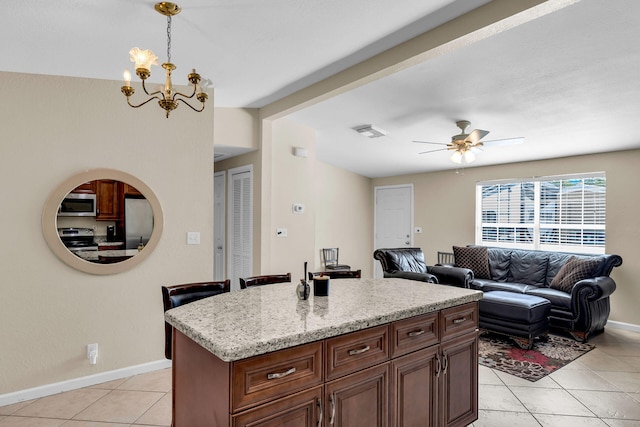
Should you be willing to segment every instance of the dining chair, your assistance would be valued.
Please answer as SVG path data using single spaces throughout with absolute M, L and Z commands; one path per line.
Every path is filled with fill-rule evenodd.
M 440 265 L 455 265 L 455 260 L 454 253 L 446 252 L 442 252 L 438 251 L 437 254 L 437 264 Z
M 268 275 L 263 275 L 243 278 L 239 278 L 240 284 L 240 288 L 243 289 L 254 286 L 259 286 L 271 284 L 280 283 L 291 282 L 291 273 L 284 274 Z
M 339 264 L 339 248 L 335 247 L 336 248 L 325 248 L 321 249 L 323 265 L 325 270 L 349 270 L 352 268 L 348 265 L 344 264 Z
M 221 281 L 217 281 L 190 283 L 167 286 L 162 286 L 162 291 L 164 311 L 208 297 L 228 292 L 230 292 L 230 279 Z M 165 357 L 172 360 L 172 326 L 165 321 Z
M 332 279 L 338 279 L 361 278 L 361 270 L 360 269 L 356 270 L 332 270 L 320 272 L 308 272 L 309 280 L 313 280 L 313 277 L 322 275 L 327 276 Z

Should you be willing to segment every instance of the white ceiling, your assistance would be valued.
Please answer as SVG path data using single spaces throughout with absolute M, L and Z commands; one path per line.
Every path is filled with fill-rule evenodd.
M 319 159 L 369 177 L 455 169 L 446 152 L 418 155 L 431 147 L 410 142 L 415 139 L 446 143 L 457 131 L 455 120 L 470 119 L 473 127 L 491 131 L 486 140 L 524 136 L 524 145 L 486 149 L 472 166 L 637 148 L 640 144 L 634 124 L 640 115 L 640 49 L 639 2 L 635 0 L 582 0 L 519 26 L 443 53 L 415 66 L 294 113 L 289 118 L 317 129 Z M 175 84 L 186 84 L 186 74 L 194 67 L 213 83 L 216 107 L 262 107 L 480 6 L 488 2 L 484 0 L 184 0 L 181 13 L 172 19 L 172 60 L 177 66 Z M 154 0 L 47 0 L 24 0 L 4 3 L 0 21 L 2 71 L 120 80 L 123 68 L 131 68 L 127 52 L 134 46 L 153 49 L 162 63 L 166 58 L 166 18 L 153 11 Z M 370 122 L 389 132 L 387 137 L 367 139 L 350 128 Z M 152 81 L 162 81 L 160 67 L 152 69 Z M 567 3 L 571 0 L 551 0 L 547 3 Z

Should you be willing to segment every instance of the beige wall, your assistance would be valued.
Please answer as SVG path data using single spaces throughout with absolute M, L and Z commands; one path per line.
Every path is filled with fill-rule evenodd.
M 408 183 L 414 183 L 415 207 L 414 218 L 415 226 L 423 226 L 423 234 L 414 234 L 414 244 L 424 249 L 428 264 L 435 263 L 437 251 L 450 251 L 452 246 L 474 243 L 475 233 L 475 183 L 484 180 L 541 176 L 604 171 L 607 179 L 607 235 L 606 252 L 620 254 L 624 261 L 622 266 L 614 269 L 612 276 L 618 285 L 611 299 L 611 320 L 632 324 L 640 326 L 640 312 L 637 308 L 637 303 L 640 299 L 640 288 L 637 284 L 640 273 L 640 265 L 634 261 L 640 257 L 640 227 L 636 224 L 637 214 L 640 209 L 640 200 L 637 184 L 640 180 L 640 150 L 629 151 L 496 166 L 460 169 L 459 173 L 452 171 L 385 178 L 372 180 L 374 186 Z
M 210 279 L 212 275 L 213 195 L 213 105 L 197 115 L 183 106 L 166 118 L 155 102 L 136 110 L 127 106 L 118 82 L 0 73 L 0 91 L 7 101 L 0 104 L 0 191 L 3 244 L 0 253 L 2 261 L 2 309 L 0 313 L 0 340 L 2 344 L 0 370 L 0 394 L 163 359 L 164 339 L 161 285 Z M 43 204 L 54 188 L 75 173 L 92 168 L 112 168 L 132 174 L 147 184 L 160 200 L 164 214 L 164 232 L 156 249 L 143 263 L 129 271 L 114 275 L 96 276 L 76 271 L 57 259 L 45 244 L 40 226 Z M 86 357 L 86 344 L 99 343 L 98 365 L 89 365 Z M 200 231 L 201 245 L 186 245 L 186 231 Z
M 354 270 L 361 269 L 363 277 L 373 277 L 373 211 L 374 207 L 372 185 L 371 179 L 349 172 L 319 161 L 316 168 L 315 192 L 318 206 L 315 223 L 316 245 L 315 250 L 316 268 L 320 268 L 320 249 L 324 247 L 339 247 L 339 263 L 349 264 Z
M 259 151 L 215 163 L 215 170 L 219 171 L 250 164 L 254 166 L 254 251 L 253 274 L 271 274 L 291 272 L 294 282 L 303 277 L 303 264 L 307 260 L 310 271 L 321 269 L 320 248 L 330 246 L 340 246 L 340 259 L 355 269 L 361 269 L 364 277 L 372 276 L 372 235 L 373 225 L 371 180 L 316 160 L 316 142 L 313 130 L 284 119 L 263 123 L 263 145 Z M 307 158 L 293 156 L 294 147 L 306 148 L 308 152 Z M 291 207 L 295 203 L 304 203 L 305 209 L 304 214 L 294 214 Z M 276 237 L 276 228 L 287 228 L 288 238 Z

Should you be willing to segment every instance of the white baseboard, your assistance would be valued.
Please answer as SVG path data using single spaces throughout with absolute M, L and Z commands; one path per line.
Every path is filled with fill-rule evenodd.
M 168 368 L 172 366 L 171 360 L 163 360 L 156 361 L 105 372 L 36 387 L 0 395 L 0 406 L 3 406 L 47 396 L 63 392 L 91 386 L 105 382 L 129 377 L 135 375 Z
M 640 325 L 626 323 L 622 322 L 608 320 L 606 324 L 606 327 L 610 328 L 615 329 L 627 330 L 640 333 Z

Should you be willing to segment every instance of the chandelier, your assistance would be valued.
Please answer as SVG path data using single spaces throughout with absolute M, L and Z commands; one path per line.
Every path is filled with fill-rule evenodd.
M 135 47 L 129 51 L 131 61 L 135 63 L 135 72 L 142 82 L 142 87 L 146 95 L 150 97 L 145 101 L 137 105 L 132 104 L 130 100 L 135 91 L 131 84 L 131 73 L 126 69 L 124 75 L 125 85 L 121 87 L 121 92 L 126 96 L 128 104 L 134 108 L 140 107 L 157 98 L 158 103 L 166 112 L 167 119 L 171 111 L 177 108 L 180 101 L 196 112 L 203 112 L 208 95 L 200 83 L 201 77 L 194 69 L 187 76 L 189 81 L 193 86 L 193 92 L 189 95 L 178 92 L 174 89 L 171 78 L 172 71 L 177 68 L 171 61 L 171 24 L 172 16 L 177 15 L 182 10 L 178 5 L 168 2 L 161 2 L 154 5 L 156 11 L 167 17 L 167 62 L 160 65 L 166 70 L 166 78 L 164 86 L 154 92 L 149 93 L 144 82 L 151 76 L 150 69 L 151 65 L 157 65 L 158 58 L 151 50 L 143 50 Z M 195 97 L 201 104 L 200 108 L 193 107 L 187 100 Z

